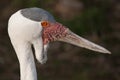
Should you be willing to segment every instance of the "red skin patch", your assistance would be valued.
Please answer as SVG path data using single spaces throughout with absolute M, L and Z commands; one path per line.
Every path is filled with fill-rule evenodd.
M 51 24 L 47 27 L 44 27 L 43 30 L 43 37 L 42 35 L 43 39 L 44 45 L 50 42 L 55 41 L 62 37 L 65 37 L 67 33 L 66 34 L 66 29 L 68 29 L 61 24 L 56 22 L 57 23 L 49 23 Z

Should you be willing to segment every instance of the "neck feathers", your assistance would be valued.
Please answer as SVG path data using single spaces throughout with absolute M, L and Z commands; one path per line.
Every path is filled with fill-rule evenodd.
M 17 43 L 17 47 L 15 43 L 14 45 L 15 50 L 17 54 L 17 55 L 20 65 L 20 72 L 21 80 L 37 80 L 37 76 L 35 64 L 33 54 L 31 49 L 31 45 L 26 43 L 22 43 L 24 44 L 20 44 L 18 45 Z

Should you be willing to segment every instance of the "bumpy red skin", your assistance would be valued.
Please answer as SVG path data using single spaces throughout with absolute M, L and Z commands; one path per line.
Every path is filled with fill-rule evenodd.
M 51 24 L 47 27 L 43 28 L 43 37 L 42 35 L 43 39 L 44 45 L 50 42 L 55 41 L 61 38 L 66 36 L 67 32 L 66 34 L 66 30 L 69 28 L 67 28 L 61 24 L 57 22 L 55 23 L 49 23 Z

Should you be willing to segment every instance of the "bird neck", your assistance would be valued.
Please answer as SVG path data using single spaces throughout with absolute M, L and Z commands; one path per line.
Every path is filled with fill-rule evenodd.
M 16 51 L 20 66 L 20 77 L 21 75 L 20 79 L 21 78 L 20 80 L 37 80 L 36 65 L 35 67 L 34 57 L 31 49 L 31 45 L 25 44 L 25 42 L 22 46 L 22 44 L 18 46 L 14 46 Z

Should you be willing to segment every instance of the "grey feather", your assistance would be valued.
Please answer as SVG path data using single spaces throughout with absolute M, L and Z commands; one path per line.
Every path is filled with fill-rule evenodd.
M 39 21 L 38 22 L 45 20 L 52 22 L 55 22 L 55 20 L 52 15 L 48 12 L 40 8 L 33 7 L 35 8 L 29 8 L 23 9 L 21 10 L 21 14 L 25 17 L 35 21 Z

